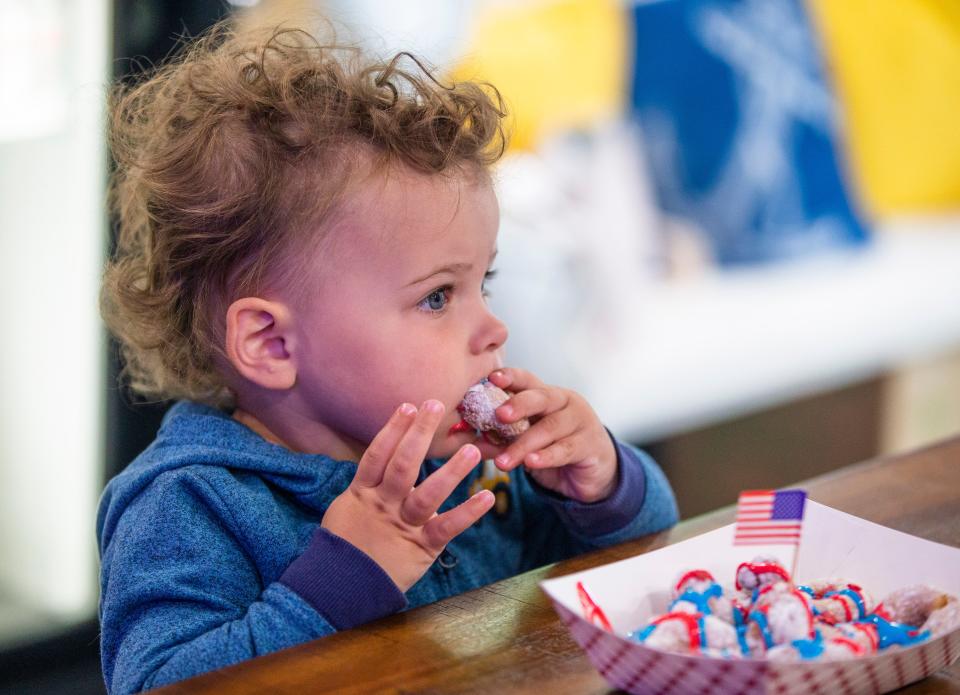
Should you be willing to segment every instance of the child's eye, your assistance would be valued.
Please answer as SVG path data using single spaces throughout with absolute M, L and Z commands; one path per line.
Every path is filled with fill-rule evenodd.
M 492 281 L 496 277 L 497 273 L 496 269 L 491 269 L 486 272 L 481 286 L 483 296 L 488 298 L 491 294 L 487 287 L 487 282 Z
M 432 313 L 440 313 L 445 309 L 449 299 L 450 286 L 445 286 L 436 289 L 424 298 L 418 305 L 421 310 Z

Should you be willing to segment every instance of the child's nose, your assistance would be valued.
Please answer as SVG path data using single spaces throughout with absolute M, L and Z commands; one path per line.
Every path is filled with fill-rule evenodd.
M 488 310 L 485 314 L 484 318 L 480 326 L 473 336 L 471 342 L 471 350 L 476 354 L 497 350 L 504 345 L 508 336 L 508 331 L 507 327 L 504 323 Z

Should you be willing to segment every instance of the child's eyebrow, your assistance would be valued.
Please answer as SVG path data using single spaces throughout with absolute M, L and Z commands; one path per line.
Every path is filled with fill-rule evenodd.
M 413 281 L 407 285 L 408 287 L 419 284 L 428 280 L 437 275 L 445 273 L 455 274 L 459 272 L 463 272 L 468 271 L 472 268 L 472 264 L 468 263 L 454 263 L 441 266 L 435 269 L 426 275 L 418 279 Z
M 453 263 L 443 265 L 436 268 L 426 275 L 407 284 L 406 287 L 413 286 L 424 282 L 436 276 L 444 273 L 455 274 L 462 272 L 466 272 L 472 269 L 473 265 L 470 263 Z M 491 255 L 488 265 L 492 263 L 497 256 L 498 250 L 494 250 Z

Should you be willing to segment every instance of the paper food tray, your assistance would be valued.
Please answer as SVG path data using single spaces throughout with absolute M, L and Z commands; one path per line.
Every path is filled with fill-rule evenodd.
M 911 646 L 847 660 L 784 663 L 755 659 L 719 659 L 660 651 L 624 637 L 645 625 L 649 618 L 664 611 L 670 599 L 670 587 L 682 570 L 697 568 L 709 569 L 721 584 L 731 583 L 738 565 L 760 554 L 775 557 L 788 569 L 792 561 L 792 548 L 783 546 L 733 546 L 733 524 L 670 546 L 635 557 L 540 583 L 576 642 L 586 651 L 593 665 L 608 682 L 631 693 L 703 693 L 707 692 L 780 693 L 836 692 L 840 693 L 887 692 L 921 679 L 948 666 L 960 656 L 960 630 Z M 799 584 L 821 578 L 844 577 L 859 584 L 879 601 L 892 590 L 913 584 L 928 584 L 960 597 L 960 550 L 902 533 L 807 500 L 796 578 Z M 614 631 L 610 633 L 584 619 L 576 587 L 580 581 L 608 618 Z

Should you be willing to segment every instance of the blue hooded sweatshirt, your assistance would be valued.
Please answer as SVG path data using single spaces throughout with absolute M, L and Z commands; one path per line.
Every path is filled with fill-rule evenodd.
M 441 512 L 460 504 L 482 485 L 499 492 L 497 507 L 452 541 L 423 577 L 404 594 L 372 559 L 350 543 L 318 526 L 327 507 L 351 483 L 357 463 L 295 452 L 270 443 L 220 410 L 182 401 L 169 410 L 155 441 L 107 486 L 100 503 L 97 523 L 101 564 L 100 618 L 102 667 L 109 693 L 139 692 L 320 637 L 408 608 L 423 605 L 575 554 L 667 528 L 677 521 L 676 501 L 662 472 L 646 454 L 616 442 L 620 481 L 610 498 L 594 504 L 579 503 L 546 491 L 519 470 L 507 474 L 479 465 L 440 508 Z M 444 463 L 430 459 L 421 467 L 421 480 Z

